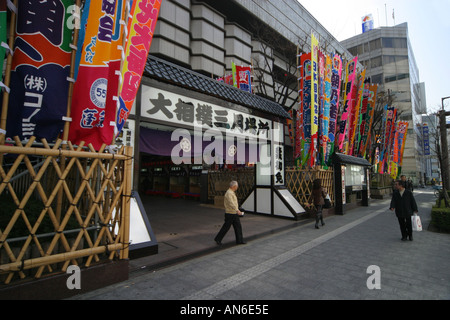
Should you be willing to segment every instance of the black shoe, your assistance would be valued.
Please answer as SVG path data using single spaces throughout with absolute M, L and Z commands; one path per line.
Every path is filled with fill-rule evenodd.
M 216 240 L 214 241 L 218 244 L 217 245 L 221 246 L 222 244 L 220 241 Z
M 409 236 L 409 241 L 413 241 L 413 237 L 411 236 Z
M 326 225 L 324 224 L 326 223 L 322 222 L 322 227 Z
M 319 229 L 319 226 L 317 225 L 315 225 L 315 229 Z
M 406 241 L 407 239 L 408 238 L 405 237 L 401 238 L 401 241 Z
M 236 243 L 238 245 L 243 245 L 247 243 L 244 241 Z

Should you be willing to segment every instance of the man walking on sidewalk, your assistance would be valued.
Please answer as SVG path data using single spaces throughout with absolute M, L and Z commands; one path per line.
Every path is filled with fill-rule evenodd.
M 402 237 L 401 241 L 406 241 L 408 236 L 410 241 L 414 240 L 413 239 L 412 232 L 412 223 L 411 218 L 414 213 L 418 213 L 418 208 L 414 196 L 410 190 L 405 189 L 405 181 L 396 181 L 394 186 L 395 188 L 391 202 L 390 206 L 390 210 L 395 212 L 398 219 L 401 231 Z
M 217 235 L 214 239 L 218 245 L 222 245 L 221 241 L 229 230 L 232 224 L 234 229 L 236 240 L 236 244 L 245 244 L 242 233 L 242 229 L 240 221 L 240 216 L 244 215 L 239 209 L 237 197 L 235 193 L 238 188 L 238 184 L 237 181 L 232 181 L 229 188 L 226 193 L 224 198 L 225 216 L 225 221 L 221 229 Z

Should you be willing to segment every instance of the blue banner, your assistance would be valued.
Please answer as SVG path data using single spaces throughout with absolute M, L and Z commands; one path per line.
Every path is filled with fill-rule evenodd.
M 19 1 L 14 51 L 12 65 L 9 102 L 7 120 L 7 137 L 19 136 L 23 140 L 35 135 L 38 139 L 43 138 L 53 142 L 62 130 L 64 125 L 63 117 L 66 115 L 69 83 L 67 79 L 70 71 L 72 31 L 67 26 L 67 20 L 72 13 L 68 13 L 68 7 L 73 4 L 73 0 L 61 0 L 35 3 L 30 1 Z

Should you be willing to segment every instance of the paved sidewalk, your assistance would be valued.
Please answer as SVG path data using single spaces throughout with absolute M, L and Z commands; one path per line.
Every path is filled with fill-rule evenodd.
M 243 246 L 233 246 L 214 253 L 154 272 L 142 271 L 132 273 L 130 280 L 92 292 L 73 297 L 74 300 L 103 299 L 200 300 L 321 300 L 328 299 L 361 300 L 365 299 L 384 300 L 404 299 L 409 300 L 450 300 L 450 235 L 427 231 L 430 218 L 431 205 L 436 201 L 431 190 L 419 189 L 415 194 L 425 231 L 414 233 L 414 241 L 400 241 L 401 235 L 395 214 L 388 210 L 389 200 L 371 201 L 371 207 L 354 209 L 344 216 L 333 216 L 325 219 L 326 226 L 316 231 L 312 222 L 254 240 Z M 373 285 L 379 282 L 380 289 L 369 290 L 367 284 Z M 375 266 L 379 273 L 371 271 L 370 266 Z

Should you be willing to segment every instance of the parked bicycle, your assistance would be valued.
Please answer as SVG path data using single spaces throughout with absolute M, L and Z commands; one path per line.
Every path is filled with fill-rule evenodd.
M 440 185 L 433 185 L 434 193 L 435 197 L 438 198 L 442 189 L 442 186 Z

